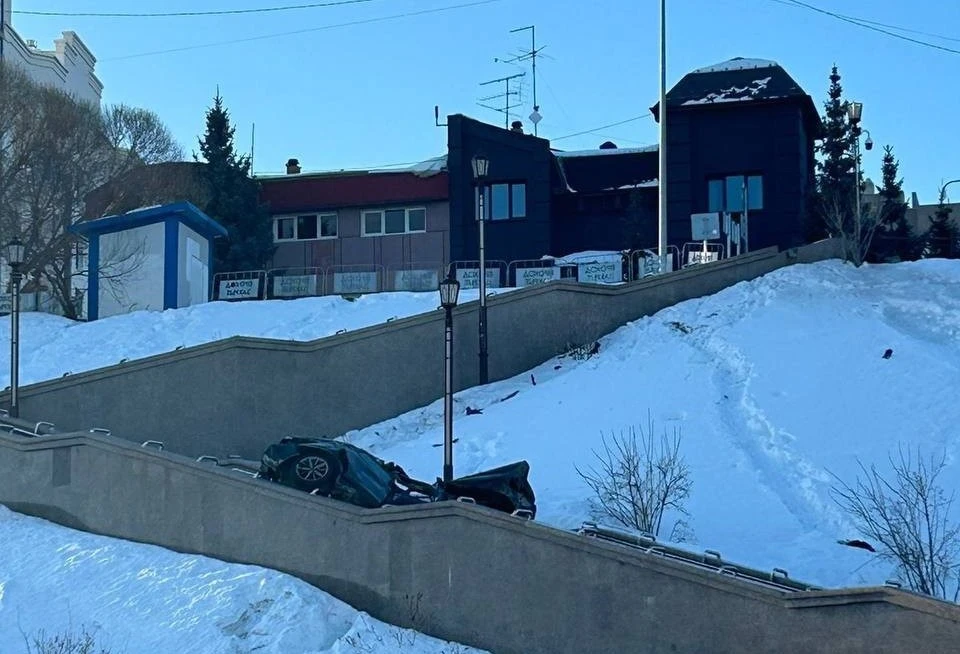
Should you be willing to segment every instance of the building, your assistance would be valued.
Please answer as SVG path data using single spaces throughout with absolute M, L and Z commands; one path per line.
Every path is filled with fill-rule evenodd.
M 12 25 L 13 0 L 0 0 L 0 61 L 18 66 L 24 70 L 30 78 L 39 83 L 59 88 L 78 99 L 99 105 L 101 100 L 103 85 L 94 73 L 96 59 L 77 34 L 71 30 L 63 32 L 61 38 L 55 39 L 53 50 L 41 50 L 34 40 L 22 38 Z

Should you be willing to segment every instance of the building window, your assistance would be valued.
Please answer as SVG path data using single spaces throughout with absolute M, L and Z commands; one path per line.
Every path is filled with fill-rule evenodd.
M 398 234 L 421 233 L 426 231 L 426 210 L 422 208 L 402 208 L 398 209 L 390 209 L 366 211 L 362 212 L 361 223 L 363 236 L 377 236 Z
M 303 215 L 280 217 L 275 218 L 275 242 L 287 241 L 331 239 L 338 236 L 338 219 L 337 214 L 303 214 Z
M 708 212 L 742 212 L 744 208 L 744 193 L 746 193 L 748 209 L 752 211 L 763 209 L 763 181 L 760 175 L 734 175 L 708 180 Z
M 527 217 L 526 196 L 526 183 L 495 183 L 486 187 L 484 195 L 486 217 L 490 220 L 506 220 Z M 475 202 L 478 195 L 475 189 Z

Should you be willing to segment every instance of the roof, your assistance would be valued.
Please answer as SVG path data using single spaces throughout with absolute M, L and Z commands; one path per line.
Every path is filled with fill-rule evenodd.
M 172 215 L 180 222 L 207 238 L 226 237 L 228 233 L 226 229 L 191 203 L 186 201 L 140 208 L 125 213 L 102 217 L 77 223 L 70 227 L 70 232 L 87 235 L 95 235 L 126 230 L 162 222 Z
M 568 152 L 553 151 L 561 181 L 560 189 L 567 192 L 588 193 L 652 186 L 652 181 L 658 178 L 659 150 L 657 145 L 636 148 L 613 148 Z
M 734 103 L 768 101 L 800 101 L 808 115 L 808 120 L 815 120 L 819 124 L 819 116 L 812 99 L 796 81 L 776 61 L 738 57 L 726 61 L 696 69 L 685 75 L 667 94 L 667 104 L 672 109 L 686 107 Z M 659 121 L 659 102 L 650 109 Z
M 272 177 L 257 177 L 261 185 L 260 199 L 268 204 L 272 213 L 276 213 L 351 207 L 368 207 L 445 200 L 449 197 L 447 172 L 433 172 L 428 176 L 407 170 L 384 172 L 347 171 L 335 173 L 304 173 Z

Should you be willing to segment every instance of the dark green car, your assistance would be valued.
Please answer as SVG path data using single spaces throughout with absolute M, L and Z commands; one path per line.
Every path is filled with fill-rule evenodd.
M 261 458 L 259 477 L 314 494 L 319 494 L 366 508 L 378 508 L 388 505 L 404 505 L 453 500 L 475 503 L 515 515 L 533 519 L 536 512 L 535 494 L 528 481 L 529 465 L 525 460 L 472 475 L 461 477 L 444 484 L 439 478 L 433 485 L 413 479 L 397 464 L 385 461 L 356 446 L 338 440 L 286 437 L 267 448 Z

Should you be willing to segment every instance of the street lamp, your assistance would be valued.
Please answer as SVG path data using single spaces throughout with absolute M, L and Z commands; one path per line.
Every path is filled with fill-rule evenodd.
M 489 380 L 488 367 L 487 338 L 486 288 L 485 255 L 485 231 L 486 213 L 484 205 L 484 183 L 487 177 L 489 169 L 489 161 L 483 154 L 476 154 L 471 161 L 478 194 L 477 215 L 476 219 L 479 227 L 479 365 L 479 385 L 487 384 Z
M 445 378 L 444 401 L 444 450 L 443 481 L 448 482 L 452 480 L 453 470 L 452 460 L 453 456 L 453 333 L 452 312 L 457 304 L 460 285 L 459 281 L 455 278 L 449 276 L 439 284 L 439 290 L 441 305 L 445 312 Z
M 947 182 L 941 186 L 939 197 L 939 203 L 945 203 L 946 199 L 946 190 L 949 185 L 956 183 L 960 183 L 960 179 L 955 179 Z
M 19 238 L 14 238 L 7 246 L 7 262 L 11 269 L 11 362 L 10 381 L 11 395 L 10 416 L 15 418 L 19 417 L 19 403 L 18 398 L 19 374 L 19 324 L 20 302 L 20 286 L 22 279 L 21 265 L 24 259 L 24 246 Z

